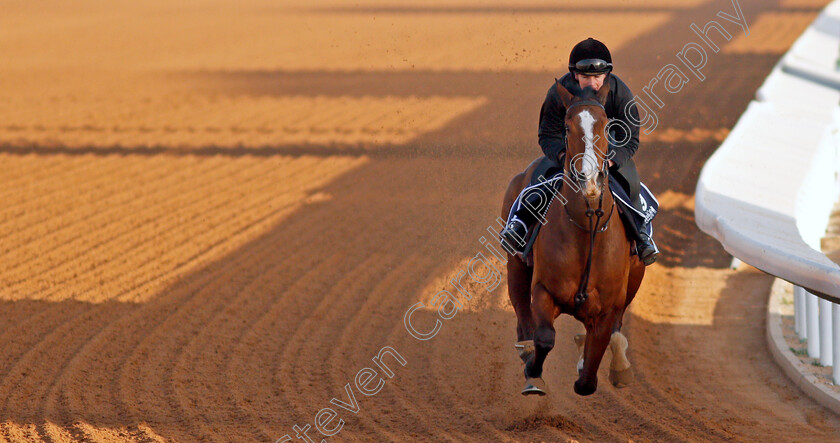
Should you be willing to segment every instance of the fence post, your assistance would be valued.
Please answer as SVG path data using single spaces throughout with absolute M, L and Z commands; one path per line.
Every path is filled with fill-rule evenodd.
M 832 340 L 833 331 L 832 330 L 832 303 L 829 301 L 821 298 L 819 299 L 820 347 L 820 364 L 824 366 L 831 366 L 833 358 L 832 351 L 833 351 Z
M 833 355 L 840 357 L 840 304 L 832 304 L 833 329 Z M 833 380 L 834 384 L 840 384 L 840 364 L 834 364 L 832 370 Z
M 806 291 L 806 310 L 807 338 L 808 336 L 807 345 L 808 356 L 812 358 L 819 358 L 819 353 L 820 349 L 819 342 L 820 337 L 819 330 L 819 321 L 818 317 L 819 306 L 818 297 Z
M 799 339 L 803 340 L 807 338 L 806 316 L 806 304 L 804 290 L 803 288 L 793 285 L 794 301 L 794 309 L 795 331 Z

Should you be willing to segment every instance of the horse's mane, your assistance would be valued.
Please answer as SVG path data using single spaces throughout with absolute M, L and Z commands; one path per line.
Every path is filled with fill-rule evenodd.
M 579 99 L 583 100 L 590 99 L 597 99 L 597 92 L 592 87 L 588 86 L 582 89 L 578 86 L 579 87 L 573 87 L 570 91 L 573 95 Z

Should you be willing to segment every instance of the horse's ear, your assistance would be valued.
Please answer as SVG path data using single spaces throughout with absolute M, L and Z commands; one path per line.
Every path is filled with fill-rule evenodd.
M 597 100 L 603 105 L 605 105 L 607 100 L 608 95 L 610 91 L 609 82 L 608 77 L 604 82 L 602 86 L 598 91 L 596 95 Z
M 560 80 L 555 79 L 556 89 L 559 95 L 564 108 L 568 108 L 569 105 L 573 99 L 574 95 L 565 88 L 559 81 Z

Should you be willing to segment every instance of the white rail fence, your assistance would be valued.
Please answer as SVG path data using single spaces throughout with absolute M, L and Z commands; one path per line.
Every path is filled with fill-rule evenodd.
M 728 252 L 742 261 L 794 284 L 795 329 L 799 337 L 807 340 L 807 354 L 825 366 L 833 366 L 834 384 L 840 384 L 840 268 L 820 251 L 820 239 L 824 234 L 832 207 L 840 194 L 840 65 L 840 0 L 834 0 L 818 17 L 777 64 L 727 138 L 704 166 L 696 190 L 695 215 L 697 226 L 720 242 Z

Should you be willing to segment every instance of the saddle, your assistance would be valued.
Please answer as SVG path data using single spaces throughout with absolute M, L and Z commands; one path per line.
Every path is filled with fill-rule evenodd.
M 628 192 L 614 176 L 610 174 L 609 181 L 609 188 L 618 208 L 621 219 L 627 225 L 634 223 L 635 225 L 627 227 L 634 230 L 636 226 L 642 226 L 645 234 L 652 238 L 653 230 L 651 222 L 658 210 L 659 204 L 648 187 L 641 182 L 638 209 L 633 204 Z M 563 167 L 562 163 L 556 162 L 544 156 L 537 165 L 531 178 L 529 186 L 537 185 L 541 183 L 559 180 L 562 187 Z M 543 223 L 536 222 L 529 235 L 522 256 L 527 266 L 533 266 L 533 258 L 532 249 Z M 633 254 L 636 248 L 631 248 Z
M 545 179 L 549 179 L 563 172 L 563 164 L 555 161 L 545 156 L 543 156 L 537 165 L 532 176 L 531 176 L 529 185 L 541 184 L 540 176 Z

